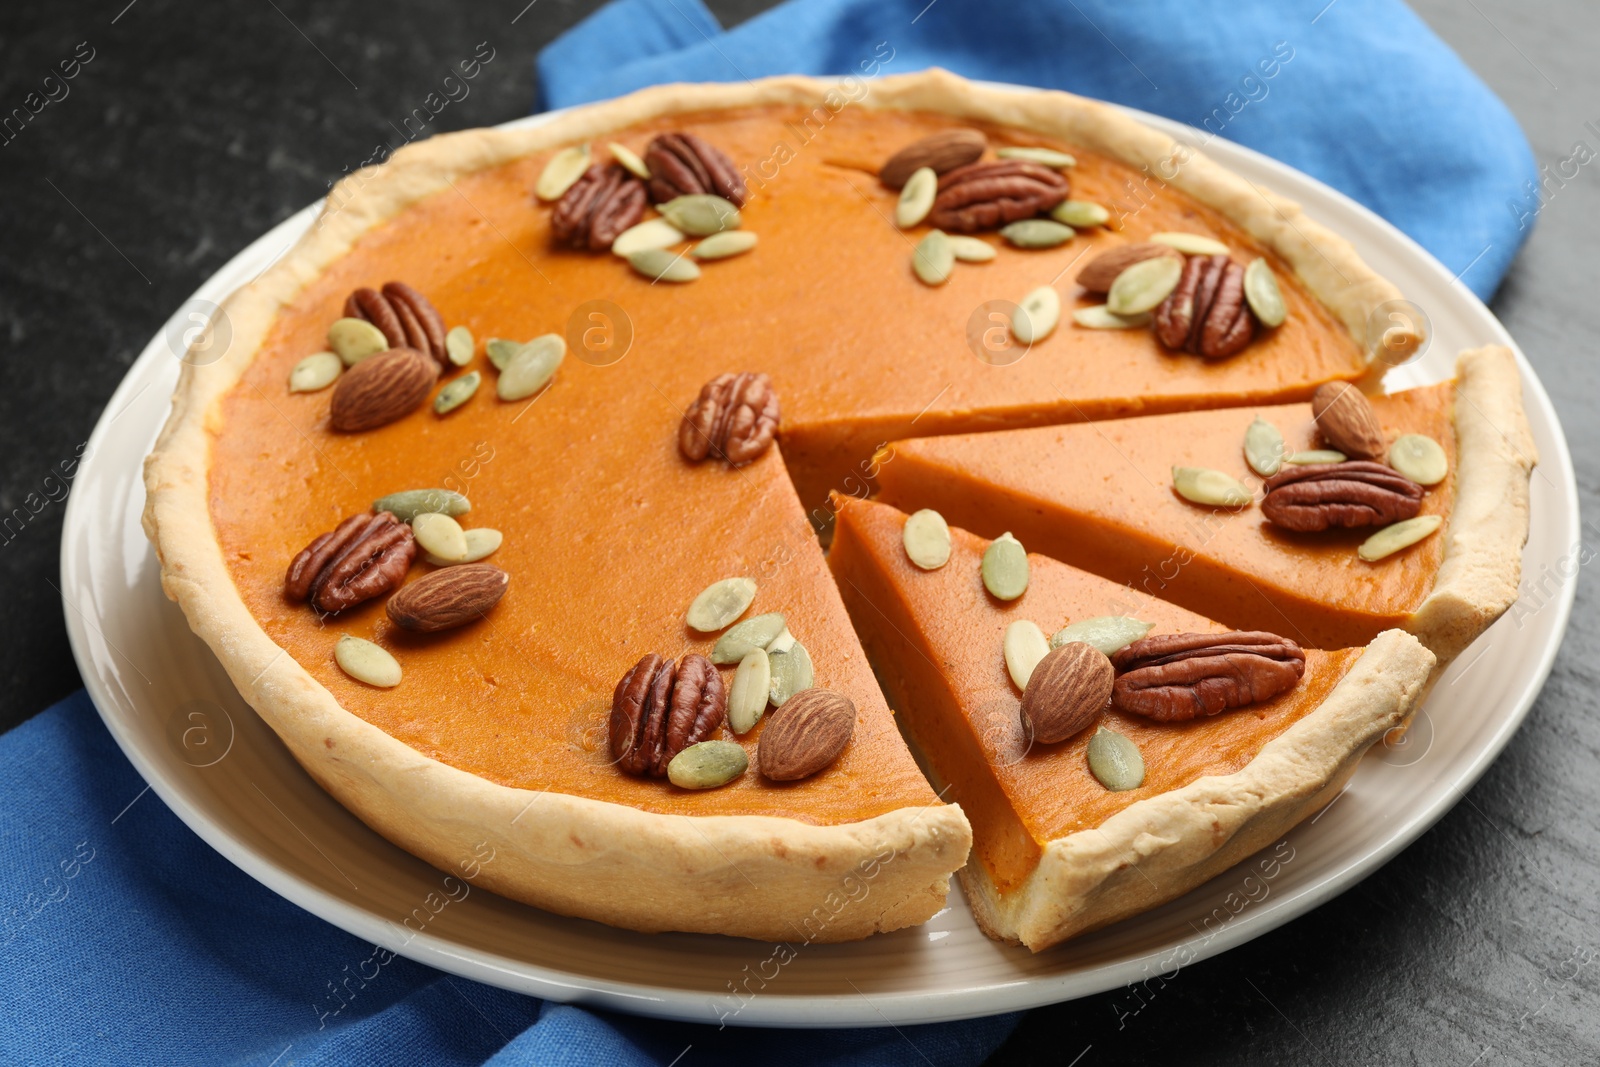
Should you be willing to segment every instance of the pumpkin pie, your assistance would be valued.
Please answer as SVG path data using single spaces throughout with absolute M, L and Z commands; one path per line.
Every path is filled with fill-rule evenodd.
M 961 804 L 973 826 L 975 847 L 961 878 L 978 921 L 991 936 L 1038 950 L 1173 899 L 1270 843 L 1337 795 L 1370 744 L 1407 721 L 1423 693 L 1434 658 L 1412 635 L 1386 630 L 1364 647 L 1306 651 L 1300 684 L 1270 700 L 1189 721 L 1161 722 L 1111 707 L 1097 723 L 1130 739 L 1142 754 L 1145 776 L 1138 787 L 1113 792 L 1094 777 L 1085 753 L 1096 731 L 1089 728 L 1053 745 L 1036 741 L 1019 716 L 1020 697 L 1001 650 L 1008 626 L 1023 619 L 1049 633 L 1070 623 L 1128 613 L 1126 587 L 1032 553 L 1026 591 L 1008 603 L 990 594 L 979 573 L 987 541 L 955 527 L 947 563 L 928 571 L 912 563 L 902 542 L 907 515 L 882 503 L 854 500 L 841 502 L 829 561 L 859 634 L 906 732 L 943 795 Z M 1150 598 L 1135 615 L 1154 633 L 1220 633 L 1229 627 L 1175 605 Z
M 797 78 L 651 89 L 521 130 L 470 130 L 417 143 L 339 183 L 313 226 L 283 258 L 224 304 L 232 342 L 185 363 L 170 418 L 146 465 L 145 527 L 161 559 L 163 584 L 241 691 L 317 782 L 381 834 L 443 869 L 490 843 L 479 884 L 532 905 L 634 929 L 716 932 L 767 939 L 844 940 L 923 921 L 938 909 L 973 840 L 962 806 L 940 800 L 910 756 L 870 669 L 814 531 L 831 519 L 828 492 L 868 493 L 878 446 L 896 438 L 1301 400 L 1325 383 L 1378 377 L 1365 324 L 1398 291 L 1299 209 L 1109 107 L 1062 93 L 994 91 L 937 71 L 861 84 Z M 1027 359 L 1001 367 L 982 343 L 996 293 L 1019 299 L 1065 274 L 1076 260 L 1176 231 L 1269 264 L 1287 317 L 1226 360 L 1174 354 L 1149 330 L 1040 330 Z M 1071 163 L 1071 196 L 1104 207 L 1106 219 L 1058 247 L 1023 249 L 978 236 L 994 255 L 924 285 L 913 251 L 931 229 L 892 225 L 899 195 L 876 178 L 891 153 L 952 131 L 979 139 L 1013 177 Z M 721 700 L 747 708 L 752 685 L 704 660 L 722 637 L 686 623 L 702 591 L 733 578 L 751 615 L 784 615 L 770 652 L 804 646 L 812 688 L 831 696 L 776 708 L 740 734 L 723 727 Z M 675 193 L 698 212 L 717 194 L 760 244 L 693 269 L 687 254 L 627 259 L 603 251 L 615 225 Z M 699 768 L 753 766 L 720 788 L 682 789 L 658 775 L 691 742 L 720 744 Z M 392 502 L 391 493 L 446 490 L 422 515 Z M 801 778 L 812 750 L 825 735 L 835 758 Z M 1035 183 L 1052 196 L 1067 186 L 1060 174 Z M 339 326 L 338 360 L 319 356 Z
M 1280 432 L 1290 459 L 1326 444 L 1309 403 L 1204 411 L 1046 428 L 894 441 L 879 459 L 881 500 L 905 509 L 936 508 L 948 521 L 991 537 L 1010 530 L 1027 548 L 1119 583 L 1130 605 L 1153 597 L 1204 612 L 1237 628 L 1278 631 L 1312 647 L 1330 648 L 1365 644 L 1387 628 L 1414 632 L 1446 665 L 1515 601 L 1528 525 L 1528 482 L 1535 455 L 1521 402 L 1520 379 L 1511 351 L 1491 346 L 1461 354 L 1453 380 L 1370 398 L 1386 445 L 1408 434 L 1431 439 L 1443 451 L 1445 477 L 1421 494 L 1420 513 L 1441 519 L 1438 533 L 1377 562 L 1360 559 L 1358 548 L 1374 531 L 1368 526 L 1310 532 L 1283 529 L 1255 506 L 1214 508 L 1189 501 L 1174 488 L 1174 466 L 1219 470 L 1257 494 L 1265 481 L 1246 461 L 1245 434 L 1258 418 Z

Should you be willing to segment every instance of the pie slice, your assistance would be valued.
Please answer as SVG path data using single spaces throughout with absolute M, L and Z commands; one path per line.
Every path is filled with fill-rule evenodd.
M 1387 438 L 1414 433 L 1435 439 L 1448 459 L 1449 475 L 1423 495 L 1422 512 L 1445 520 L 1439 533 L 1387 558 L 1367 563 L 1356 552 L 1373 528 L 1290 533 L 1265 520 L 1260 506 L 1215 509 L 1189 502 L 1174 489 L 1173 466 L 1217 469 L 1256 491 L 1263 483 L 1246 462 L 1244 434 L 1257 417 L 1279 429 L 1290 452 L 1322 448 L 1309 403 L 1163 415 L 1059 427 L 898 441 L 879 457 L 881 500 L 905 509 L 934 508 L 950 522 L 992 537 L 1009 530 L 1028 548 L 1120 583 L 1122 601 L 1139 602 L 1154 596 L 1208 614 L 1237 628 L 1278 631 L 1311 647 L 1360 646 L 1396 626 L 1413 632 L 1446 665 L 1513 603 L 1517 593 L 1522 548 L 1528 533 L 1528 481 L 1536 456 L 1523 411 L 1518 371 L 1511 351 L 1491 346 L 1462 353 L 1454 380 L 1371 399 Z
M 1001 645 L 1009 623 L 1029 619 L 1049 634 L 1071 621 L 1127 613 L 1126 587 L 1038 555 L 1029 555 L 1030 575 L 1024 595 L 1007 603 L 988 594 L 979 572 L 986 541 L 955 528 L 948 562 L 933 571 L 913 565 L 902 542 L 906 514 L 878 502 L 842 501 L 829 561 L 858 632 L 911 742 L 945 797 L 960 804 L 974 827 L 975 848 L 960 877 L 979 922 L 991 936 L 1038 950 L 1173 899 L 1274 841 L 1337 794 L 1370 744 L 1407 721 L 1422 694 L 1435 658 L 1411 635 L 1394 629 L 1378 635 L 1366 647 L 1308 651 L 1300 684 L 1269 701 L 1187 721 L 1161 723 L 1109 707 L 1099 723 L 1133 741 L 1142 754 L 1146 774 L 1140 787 L 1115 793 L 1100 785 L 1085 759 L 1092 728 L 1057 744 L 1032 743 L 1019 715 L 1020 693 L 1009 676 Z M 1135 615 L 1158 634 L 1223 632 L 1227 626 L 1157 599 L 1145 599 Z

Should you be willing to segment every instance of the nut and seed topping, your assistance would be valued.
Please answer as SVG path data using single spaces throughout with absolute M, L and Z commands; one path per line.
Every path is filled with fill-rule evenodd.
M 1145 767 L 1142 755 L 1134 742 L 1120 733 L 1101 727 L 1091 738 L 1087 747 L 1086 756 L 1091 773 L 1108 791 L 1119 792 L 1138 788 L 1144 783 Z
M 730 685 L 727 704 L 727 719 L 729 727 L 735 735 L 743 735 L 753 728 L 764 714 L 772 682 L 770 658 L 763 648 L 753 648 L 739 660 Z
M 1081 620 L 1064 627 L 1050 638 L 1050 647 L 1054 649 L 1071 642 L 1082 642 L 1108 656 L 1112 655 L 1133 642 L 1146 636 L 1153 627 L 1152 623 L 1125 616 L 1101 616 Z
M 628 671 L 615 688 L 608 724 L 610 751 L 618 767 L 629 774 L 664 777 L 672 759 L 688 747 L 709 739 L 721 728 L 726 716 L 726 692 L 716 668 L 703 655 L 685 654 L 680 664 L 649 652 Z
M 616 142 L 611 142 L 606 146 L 612 157 L 630 173 L 639 178 L 648 181 L 652 176 L 647 165 L 640 156 L 626 146 Z
M 951 129 L 930 135 L 908 145 L 894 154 L 879 170 L 880 183 L 891 189 L 902 189 L 916 171 L 926 168 L 940 175 L 976 161 L 981 157 L 987 146 L 986 138 L 981 132 L 971 129 Z
M 685 615 L 685 622 L 691 629 L 704 633 L 716 632 L 727 627 L 736 620 L 748 609 L 756 594 L 756 582 L 746 577 L 732 577 L 713 583 L 696 596 Z
M 827 689 L 809 689 L 797 694 L 771 715 L 758 743 L 757 758 L 762 775 L 773 781 L 799 780 L 820 772 L 836 760 L 851 739 L 856 721 L 856 707 L 845 695 Z
M 788 647 L 778 650 L 776 641 L 768 651 L 772 674 L 769 699 L 774 707 L 781 707 L 798 693 L 811 689 L 814 684 L 814 667 L 808 651 L 804 645 L 791 638 Z
M 497 394 L 501 400 L 510 402 L 522 400 L 537 393 L 548 385 L 565 358 L 567 351 L 566 340 L 560 333 L 540 335 L 521 347 L 506 365 L 497 382 Z
M 1108 289 L 1106 307 L 1112 313 L 1120 315 L 1134 315 L 1151 312 L 1166 301 L 1179 284 L 1184 272 L 1182 260 L 1164 256 L 1152 256 L 1137 261 L 1118 274 Z
M 1244 439 L 1244 451 L 1246 459 L 1251 469 L 1264 478 L 1276 474 L 1284 463 L 1287 450 L 1282 433 L 1273 425 L 1257 416 L 1247 429 Z
M 349 677 L 372 686 L 383 688 L 391 688 L 398 685 L 402 679 L 402 670 L 395 658 L 386 650 L 370 641 L 346 634 L 341 636 L 334 649 L 334 657 L 337 664 Z
M 1265 258 L 1257 258 L 1247 266 L 1244 276 L 1244 293 L 1250 308 L 1262 325 L 1271 328 L 1281 325 L 1287 319 L 1287 307 L 1276 277 Z
M 752 250 L 758 244 L 758 235 L 748 230 L 728 230 L 705 237 L 690 250 L 690 254 L 700 261 L 718 260 L 735 256 Z
M 1080 286 L 1092 293 L 1107 293 L 1118 277 L 1127 269 L 1137 263 L 1154 258 L 1168 258 L 1178 262 L 1181 269 L 1182 255 L 1168 246 L 1150 242 L 1142 242 L 1113 247 L 1093 257 L 1080 270 L 1075 279 Z
M 1225 254 L 1190 256 L 1185 262 L 1176 286 L 1154 311 L 1154 326 L 1157 339 L 1169 349 L 1191 352 L 1208 359 L 1224 358 L 1241 352 L 1255 336 L 1255 319 L 1244 296 L 1244 269 Z
M 1049 214 L 1053 220 L 1077 229 L 1085 229 L 1107 225 L 1110 220 L 1110 212 L 1100 204 L 1086 201 L 1066 200 L 1051 210 Z
M 388 616 L 398 627 L 415 632 L 434 632 L 457 627 L 479 620 L 501 600 L 508 586 L 509 574 L 489 564 L 476 563 L 449 567 L 432 572 L 405 586 L 385 603 Z
M 480 386 L 482 378 L 481 373 L 475 370 L 453 380 L 445 385 L 435 397 L 433 407 L 435 413 L 442 416 L 460 407 L 474 395 Z
M 1167 245 L 1188 256 L 1201 256 L 1228 255 L 1229 249 L 1225 244 L 1212 238 L 1197 234 L 1181 232 L 1164 232 L 1151 235 L 1149 240 L 1154 243 Z
M 1237 508 L 1248 506 L 1254 500 L 1251 492 L 1235 479 L 1221 471 L 1205 468 L 1174 466 L 1172 470 L 1174 490 L 1187 501 L 1205 506 Z
M 1118 675 L 1112 693 L 1112 703 L 1118 710 L 1164 722 L 1183 721 L 1265 701 L 1293 688 L 1304 674 L 1305 654 L 1296 642 L 1269 632 L 1163 634 L 1138 640 L 1111 658 Z
M 1344 453 L 1332 450 L 1324 449 L 1320 450 L 1304 450 L 1291 453 L 1284 457 L 1284 464 L 1300 465 L 1335 464 L 1344 462 L 1349 458 Z
M 372 512 L 389 512 L 401 522 L 408 523 L 418 515 L 427 512 L 435 512 L 457 517 L 470 511 L 470 501 L 460 493 L 440 488 L 426 488 L 401 491 L 387 495 L 373 502 Z
M 409 347 L 429 355 L 442 366 L 447 363 L 446 334 L 442 318 L 429 300 L 413 287 L 397 280 L 383 284 L 381 292 L 365 287 L 354 290 L 347 299 L 344 309 L 345 318 L 365 319 L 382 332 L 389 348 Z
M 1354 528 L 1387 525 L 1419 514 L 1424 488 L 1381 463 L 1366 461 L 1349 462 L 1300 466 L 1284 469 L 1266 480 L 1261 508 L 1265 518 L 1279 528 L 1311 533 L 1332 528 Z
M 567 190 L 583 176 L 590 166 L 590 149 L 586 144 L 566 148 L 555 153 L 543 168 L 535 186 L 535 194 L 540 200 L 551 201 L 559 200 Z
M 1004 601 L 1016 600 L 1025 592 L 1029 579 L 1029 565 L 1025 549 L 1009 532 L 1005 532 L 985 549 L 981 560 L 980 571 L 984 586 L 992 596 Z
M 341 360 L 345 366 L 352 366 L 371 356 L 386 350 L 391 346 L 381 330 L 363 318 L 348 317 L 336 320 L 328 329 L 326 337 L 329 347 Z
M 990 262 L 996 257 L 996 251 L 994 246 L 978 238 L 965 235 L 947 235 L 954 259 L 961 262 Z
M 1094 723 L 1106 707 L 1112 695 L 1114 676 L 1112 664 L 1105 654 L 1085 643 L 1069 642 L 1049 652 L 1037 663 L 1024 689 L 1021 704 L 1021 715 L 1024 728 L 1038 742 L 1049 744 L 1066 740 Z
M 662 218 L 653 218 L 638 223 L 620 234 L 612 244 L 611 251 L 619 257 L 627 258 L 635 253 L 652 249 L 665 249 L 686 239 L 684 233 Z
M 337 432 L 360 432 L 378 428 L 398 420 L 421 406 L 426 400 L 437 378 L 439 366 L 432 358 L 413 348 L 393 348 L 363 360 L 340 377 L 335 385 L 330 402 L 330 427 Z
M 685 413 L 679 427 L 678 441 L 680 453 L 691 462 L 699 462 L 711 455 L 723 459 L 732 467 L 740 467 L 756 460 L 769 449 L 776 435 L 780 418 L 779 400 L 769 378 L 765 373 L 723 373 L 707 383 Z
M 1070 168 L 1076 165 L 1076 159 L 1070 154 L 1049 148 L 1024 146 L 1007 146 L 996 149 L 995 156 L 1000 159 L 1023 160 L 1054 169 Z
M 684 283 L 696 280 L 702 275 L 698 265 L 684 253 L 676 253 L 664 248 L 638 250 L 626 257 L 631 269 L 654 282 Z
M 483 559 L 496 552 L 503 542 L 503 534 L 498 530 L 491 528 L 474 528 L 463 531 L 467 549 L 466 554 L 461 560 L 451 560 L 425 553 L 424 558 L 426 562 L 436 567 L 455 566 L 462 563 L 472 563 Z
M 1367 539 L 1357 550 L 1358 557 L 1364 561 L 1376 562 L 1417 543 L 1436 532 L 1442 526 L 1442 518 L 1438 515 L 1419 515 L 1384 528 Z
M 685 132 L 660 134 L 649 143 L 643 160 L 650 173 L 649 192 L 653 201 L 660 205 L 685 195 L 711 194 L 722 198 L 737 206 L 745 205 L 748 194 L 745 182 L 727 155 L 697 135 Z
M 736 624 L 723 633 L 714 646 L 710 658 L 713 663 L 721 665 L 740 662 L 750 651 L 767 649 L 786 629 L 785 617 L 780 613 L 768 613 L 750 618 Z
M 1025 159 L 970 163 L 941 175 L 938 193 L 928 220 L 939 229 L 963 233 L 994 229 L 1050 210 L 1067 197 L 1069 189 L 1067 179 L 1056 171 Z
M 923 570 L 937 570 L 948 562 L 952 548 L 952 540 L 948 525 L 940 513 L 931 509 L 922 509 L 909 516 L 903 528 L 902 539 L 907 556 L 914 565 Z
M 391 591 L 403 581 L 418 549 L 410 527 L 387 511 L 351 515 L 330 532 L 316 538 L 292 560 L 285 578 L 285 594 L 293 600 L 308 601 L 318 612 L 335 613 Z
M 343 368 L 343 362 L 337 354 L 330 352 L 320 352 L 300 360 L 291 371 L 289 382 L 290 392 L 311 392 L 318 391 L 332 384 L 337 379 Z
M 954 250 L 947 235 L 941 230 L 935 229 L 924 236 L 914 248 L 912 260 L 913 270 L 920 280 L 930 286 L 942 285 L 949 279 L 955 262 Z
M 1009 676 L 1019 690 L 1025 690 L 1036 667 L 1052 650 L 1042 631 L 1036 624 L 1028 620 L 1016 620 L 1008 624 L 1004 633 L 1002 648 L 1004 659 Z
M 1012 314 L 1010 322 L 1011 332 L 1020 344 L 1031 345 L 1048 337 L 1059 323 L 1061 306 L 1059 294 L 1053 287 L 1047 285 L 1034 290 L 1023 297 Z
M 1381 425 L 1370 401 L 1357 387 L 1347 381 L 1323 383 L 1313 394 L 1311 405 L 1319 434 L 1328 447 L 1357 460 L 1382 461 L 1387 450 L 1387 442 Z
M 559 244 L 576 249 L 598 252 L 609 250 L 621 234 L 639 222 L 647 202 L 645 183 L 617 163 L 596 163 L 563 193 L 550 217 L 551 234 Z
M 692 194 L 679 197 L 658 205 L 659 212 L 672 226 L 688 235 L 702 237 L 740 228 L 742 221 L 738 207 L 731 201 L 719 196 L 707 194 Z
M 1433 486 L 1444 480 L 1449 471 L 1449 461 L 1441 445 L 1432 438 L 1422 434 L 1405 434 L 1396 439 L 1389 452 L 1389 463 L 1398 473 L 1424 486 Z
M 1073 321 L 1080 326 L 1092 329 L 1126 329 L 1143 327 L 1150 324 L 1152 317 L 1148 312 L 1125 316 L 1114 313 L 1105 305 L 1093 305 L 1075 309 L 1072 314 Z
M 667 776 L 670 782 L 679 788 L 697 790 L 716 788 L 726 785 L 740 777 L 748 768 L 748 757 L 742 745 L 727 740 L 709 740 L 688 746 L 670 760 L 667 769 Z
M 476 348 L 474 336 L 468 327 L 458 325 L 447 331 L 445 337 L 445 348 L 447 357 L 450 363 L 458 367 L 465 366 L 471 362 Z
M 419 547 L 426 553 L 454 563 L 464 562 L 468 551 L 465 533 L 455 519 L 445 514 L 426 512 L 416 515 L 411 523 L 413 534 Z
M 938 187 L 938 175 L 931 167 L 922 167 L 915 171 L 905 183 L 900 193 L 895 210 L 895 223 L 902 229 L 910 229 L 925 220 L 932 208 Z
M 1022 249 L 1039 250 L 1054 248 L 1071 241 L 1077 234 L 1071 226 L 1047 218 L 1029 218 L 1010 223 L 999 231 L 1002 238 L 1014 246 Z

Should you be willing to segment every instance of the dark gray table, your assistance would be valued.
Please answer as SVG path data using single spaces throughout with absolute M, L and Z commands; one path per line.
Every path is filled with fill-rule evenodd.
M 466 98 L 447 106 L 427 132 L 497 123 L 527 112 L 533 96 L 530 56 L 594 5 L 570 0 L 539 0 L 508 26 L 523 0 L 481 6 L 410 0 L 359 6 L 292 0 L 182 5 L 166 0 L 62 1 L 0 8 L 0 103 L 7 112 L 63 60 L 80 60 L 67 92 L 0 148 L 0 325 L 11 382 L 0 394 L 0 515 L 36 511 L 0 532 L 0 569 L 8 604 L 0 616 L 0 674 L 8 686 L 0 728 L 11 726 L 80 685 L 67 645 L 55 576 L 65 484 L 55 472 L 80 446 L 133 357 L 187 295 L 241 246 L 325 191 L 328 181 L 357 166 L 435 89 L 445 65 L 490 39 L 497 54 Z M 1468 1065 L 1600 1063 L 1600 830 L 1600 738 L 1595 651 L 1600 622 L 1592 576 L 1583 571 L 1572 626 L 1551 679 L 1520 734 L 1463 803 L 1403 855 L 1337 901 L 1225 956 L 1187 969 L 1130 1015 L 1126 992 L 1032 1012 L 994 1062 L 1077 1064 L 1412 1063 Z M 1572 446 L 1587 519 L 1596 518 L 1600 301 L 1595 292 L 1600 200 L 1593 164 L 1562 185 L 1552 183 L 1535 232 L 1493 305 L 1552 389 Z M 1525 126 L 1539 161 L 1554 166 L 1581 140 L 1600 150 L 1585 122 L 1600 119 L 1600 6 L 1575 0 L 1532 7 L 1509 0 L 1423 0 L 1419 10 L 1507 101 Z M 759 0 L 712 4 L 730 24 L 766 5 Z

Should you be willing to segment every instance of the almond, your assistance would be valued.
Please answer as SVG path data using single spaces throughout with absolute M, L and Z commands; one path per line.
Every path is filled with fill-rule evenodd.
M 842 694 L 824 689 L 807 689 L 793 696 L 769 716 L 758 743 L 757 756 L 761 773 L 772 781 L 789 781 L 801 779 L 823 770 L 837 758 L 851 739 L 857 717 L 855 705 Z
M 339 432 L 359 432 L 383 426 L 405 416 L 425 402 L 437 378 L 440 365 L 430 356 L 415 349 L 402 347 L 391 349 L 365 359 L 344 373 L 335 386 L 330 405 L 330 427 Z
M 510 575 L 494 566 L 486 564 L 468 564 L 441 569 L 405 586 L 387 601 L 386 610 L 391 620 L 401 628 L 416 632 L 432 632 L 460 626 L 478 620 L 499 602 L 506 590 Z
M 901 189 L 916 170 L 926 167 L 941 175 L 960 166 L 973 162 L 981 157 L 986 147 L 986 139 L 982 133 L 972 129 L 959 128 L 939 132 L 912 143 L 893 155 L 878 171 L 881 183 L 890 189 Z
M 1085 642 L 1068 642 L 1053 650 L 1035 666 L 1022 697 L 1021 712 L 1024 729 L 1030 731 L 1033 738 L 1042 743 L 1053 743 L 1066 740 L 1094 723 L 1111 698 L 1115 674 L 1110 658 Z
M 1114 247 L 1092 258 L 1079 272 L 1076 278 L 1077 283 L 1090 293 L 1108 293 L 1116 278 L 1128 267 L 1142 261 L 1160 256 L 1182 257 L 1178 251 L 1168 246 L 1151 242 L 1142 242 Z
M 1312 398 L 1312 410 L 1320 435 L 1327 445 L 1353 459 L 1383 462 L 1387 448 L 1386 438 L 1371 403 L 1361 391 L 1349 382 L 1328 382 L 1318 387 Z

